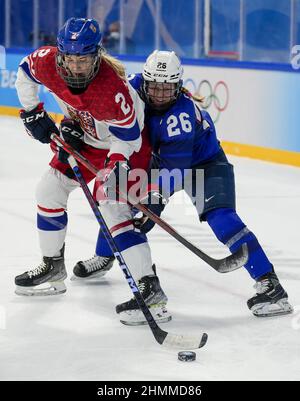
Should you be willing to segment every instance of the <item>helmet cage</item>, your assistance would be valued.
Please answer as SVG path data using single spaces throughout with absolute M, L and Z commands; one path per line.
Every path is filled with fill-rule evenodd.
M 78 74 L 78 75 L 75 74 L 70 70 L 64 56 L 71 55 L 79 57 L 83 55 L 81 54 L 62 53 L 59 49 L 56 56 L 56 69 L 61 78 L 66 82 L 67 86 L 73 88 L 82 89 L 88 86 L 90 82 L 94 79 L 97 74 L 99 70 L 101 58 L 101 47 L 99 46 L 97 51 L 93 53 L 89 54 L 84 54 L 92 57 L 92 63 L 90 71 L 87 75 Z
M 143 78 L 142 92 L 144 99 L 149 106 L 159 111 L 162 111 L 167 109 L 174 104 L 180 95 L 182 86 L 182 80 L 175 82 L 166 82 L 148 81 Z M 166 87 L 165 83 L 166 84 L 170 84 L 174 85 L 174 88 Z M 157 99 L 159 101 L 154 103 L 153 99 Z M 149 93 L 149 89 L 151 90 L 151 94 Z M 151 88 L 148 87 L 151 86 Z

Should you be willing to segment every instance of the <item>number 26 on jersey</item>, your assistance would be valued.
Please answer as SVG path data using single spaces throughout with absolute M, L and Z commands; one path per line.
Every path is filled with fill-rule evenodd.
M 180 113 L 178 117 L 174 115 L 170 115 L 167 120 L 167 128 L 168 136 L 171 137 L 179 135 L 183 132 L 184 132 L 188 133 L 192 131 L 192 125 L 189 119 L 189 117 L 190 117 L 188 113 L 183 112 L 181 113 Z

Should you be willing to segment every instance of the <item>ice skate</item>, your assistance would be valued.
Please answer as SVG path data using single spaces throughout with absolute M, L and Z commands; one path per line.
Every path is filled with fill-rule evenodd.
M 84 261 L 80 261 L 74 266 L 73 271 L 73 275 L 71 279 L 72 281 L 76 280 L 89 280 L 95 278 L 99 278 L 103 276 L 112 268 L 115 257 L 114 256 L 110 257 L 104 257 L 95 255 L 95 256 L 89 259 Z
M 56 295 L 66 292 L 66 288 L 64 281 L 67 277 L 64 261 L 64 248 L 61 249 L 59 257 L 43 257 L 43 259 L 39 266 L 20 275 L 15 277 L 16 288 L 15 292 L 17 295 L 34 296 Z
M 254 287 L 257 291 L 256 295 L 249 299 L 247 303 L 248 307 L 256 317 L 267 317 L 287 314 L 293 312 L 293 308 L 288 301 L 288 295 L 280 283 L 276 273 L 272 271 L 258 279 Z
M 138 287 L 142 296 L 150 310 L 153 317 L 157 322 L 161 323 L 170 321 L 172 317 L 166 308 L 166 306 L 168 299 L 160 286 L 159 280 L 156 275 L 142 277 L 138 282 Z M 119 315 L 121 323 L 128 325 L 139 325 L 148 324 L 134 297 L 132 299 L 116 306 L 116 311 Z

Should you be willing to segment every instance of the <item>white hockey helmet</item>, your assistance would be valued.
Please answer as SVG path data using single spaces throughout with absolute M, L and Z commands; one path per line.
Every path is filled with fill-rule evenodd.
M 176 101 L 180 93 L 180 90 L 182 86 L 182 81 L 183 69 L 180 60 L 174 51 L 163 51 L 155 50 L 147 59 L 144 65 L 142 74 L 143 78 L 143 94 L 146 101 L 149 105 L 156 109 L 162 110 L 167 108 Z
M 176 83 L 180 81 L 182 77 L 183 73 L 183 69 L 180 61 L 178 57 L 174 51 L 162 51 L 156 50 L 149 55 L 143 68 L 143 77 L 145 81 L 159 82 Z

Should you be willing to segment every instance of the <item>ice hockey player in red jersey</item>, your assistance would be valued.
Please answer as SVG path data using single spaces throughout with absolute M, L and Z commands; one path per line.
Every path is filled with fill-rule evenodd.
M 42 47 L 23 59 L 19 67 L 16 85 L 17 92 L 23 108 L 20 113 L 27 132 L 34 138 L 44 144 L 50 144 L 52 133 L 60 134 L 73 148 L 79 151 L 100 169 L 105 168 L 107 175 L 120 173 L 124 166 L 147 169 L 150 158 L 150 148 L 144 126 L 144 104 L 134 89 L 128 84 L 122 64 L 107 54 L 101 46 L 101 34 L 98 22 L 92 19 L 70 18 L 59 32 L 57 39 L 57 47 Z M 51 146 L 56 153 L 50 163 L 50 168 L 43 176 L 37 187 L 37 224 L 42 255 L 42 262 L 35 268 L 29 270 L 15 278 L 16 293 L 20 295 L 46 295 L 66 292 L 64 281 L 67 276 L 64 260 L 64 247 L 67 224 L 67 202 L 70 192 L 79 186 L 68 163 L 68 154 L 62 149 L 58 149 L 52 142 Z M 153 271 L 150 251 L 146 236 L 135 231 L 132 221 L 132 213 L 127 204 L 106 201 L 101 204 L 101 211 L 130 270 L 136 280 L 146 276 L 155 277 L 158 303 L 157 314 L 161 322 L 170 318 L 165 306 L 167 299 L 159 284 L 158 278 Z M 58 129 L 43 107 L 38 95 L 39 85 L 44 85 L 53 95 L 65 116 Z M 84 178 L 88 182 L 95 177 L 81 165 Z M 105 262 L 109 267 L 113 262 L 113 258 L 108 258 Z

